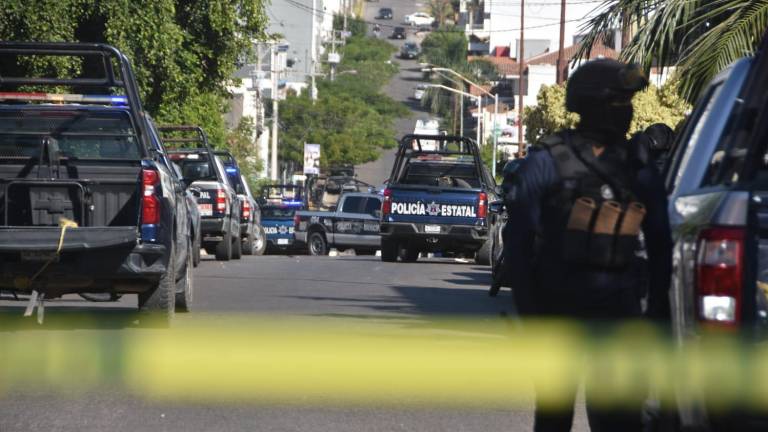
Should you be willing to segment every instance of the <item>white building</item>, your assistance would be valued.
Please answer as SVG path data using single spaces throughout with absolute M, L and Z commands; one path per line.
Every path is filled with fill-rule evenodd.
M 470 40 L 469 51 L 478 54 L 491 54 L 518 58 L 521 15 L 520 0 L 460 0 L 460 23 Z M 557 51 L 559 47 L 559 37 L 561 8 L 559 1 L 525 1 L 525 59 L 546 52 Z M 568 46 L 580 41 L 580 29 L 600 3 L 579 1 L 573 2 L 569 0 L 566 4 L 564 45 Z M 621 37 L 615 37 L 615 42 L 619 43 Z

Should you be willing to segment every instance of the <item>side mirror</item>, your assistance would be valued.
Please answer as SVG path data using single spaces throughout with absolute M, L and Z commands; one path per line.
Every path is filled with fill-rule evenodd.
M 497 185 L 494 189 L 495 189 L 496 194 L 502 197 L 506 194 L 505 193 L 504 189 L 501 185 Z
M 199 188 L 193 187 L 188 187 L 188 189 L 192 195 L 196 198 L 199 198 L 201 195 L 201 191 Z
M 379 209 L 373 211 L 373 216 L 377 218 L 381 218 L 381 210 Z
M 496 200 L 489 203 L 489 211 L 494 214 L 500 214 L 503 212 L 504 208 L 504 201 L 502 200 Z

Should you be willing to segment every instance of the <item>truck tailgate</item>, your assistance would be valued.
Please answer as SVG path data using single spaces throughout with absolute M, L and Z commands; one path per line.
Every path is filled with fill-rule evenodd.
M 136 244 L 138 237 L 137 227 L 79 227 L 75 228 L 67 228 L 64 238 L 62 251 L 74 251 Z M 0 227 L 0 252 L 43 251 L 56 251 L 61 237 L 62 229 L 58 227 Z
M 407 188 L 390 187 L 392 204 L 391 211 L 385 218 L 385 222 L 393 222 L 462 225 L 474 225 L 479 219 L 477 215 L 480 190 L 468 189 Z

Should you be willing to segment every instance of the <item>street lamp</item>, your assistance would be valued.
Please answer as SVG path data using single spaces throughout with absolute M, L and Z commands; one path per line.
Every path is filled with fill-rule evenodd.
M 480 107 L 482 103 L 481 100 L 481 96 L 476 96 L 469 93 L 452 88 L 444 85 L 438 84 L 426 84 L 427 89 L 432 88 L 438 88 L 464 96 L 476 99 Z M 479 145 L 481 145 L 481 137 L 479 126 L 476 131 L 476 139 Z M 479 119 L 478 121 L 478 127 L 479 125 Z
M 494 98 L 493 138 L 492 174 L 495 178 L 496 172 L 496 157 L 498 137 L 497 125 L 498 109 L 498 94 L 493 94 L 486 90 L 486 89 L 450 68 L 436 67 L 427 64 L 428 68 L 422 69 L 425 72 L 435 71 L 440 72 L 440 71 L 449 73 L 459 78 L 465 82 L 477 88 L 482 92 Z M 482 101 L 480 98 L 479 107 L 479 115 L 483 115 L 482 105 Z M 480 116 L 478 116 L 478 130 L 479 132 Z
M 464 99 L 462 96 L 460 99 L 460 136 L 464 137 Z M 461 81 L 446 74 L 439 72 L 441 71 L 436 71 L 439 75 L 448 80 L 456 84 L 464 85 L 465 84 L 462 79 Z M 434 72 L 431 68 L 422 68 L 421 71 L 429 73 Z

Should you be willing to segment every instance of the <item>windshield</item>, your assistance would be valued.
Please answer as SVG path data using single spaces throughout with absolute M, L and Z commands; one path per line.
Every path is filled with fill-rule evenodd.
M 276 219 L 291 218 L 294 216 L 296 209 L 288 207 L 263 207 L 261 210 L 262 218 L 271 218 Z
M 200 181 L 216 181 L 217 179 L 215 168 L 208 158 L 206 154 L 189 154 L 169 152 L 170 159 L 179 166 L 183 178 L 189 182 Z
M 50 137 L 58 147 L 61 157 L 72 159 L 121 159 L 136 160 L 141 158 L 140 148 L 128 114 L 121 111 L 104 112 L 90 111 L 59 111 L 18 110 L 14 111 L 0 111 L 0 157 L 9 158 L 41 158 L 42 144 L 46 137 Z

